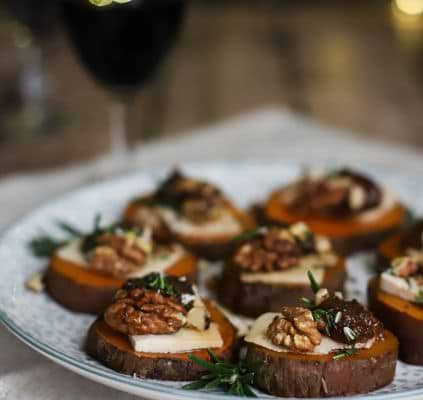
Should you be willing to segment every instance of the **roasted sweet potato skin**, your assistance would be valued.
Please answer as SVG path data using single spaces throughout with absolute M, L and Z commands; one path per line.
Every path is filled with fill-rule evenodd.
M 175 381 L 184 381 L 200 379 L 207 371 L 189 359 L 187 353 L 171 354 L 138 353 L 134 352 L 125 336 L 112 330 L 100 317 L 91 327 L 88 334 L 86 345 L 86 349 L 89 355 L 98 360 L 105 365 L 121 373 L 142 378 Z M 236 330 L 225 317 L 211 304 L 207 303 L 213 319 L 218 325 L 224 341 L 224 346 L 219 349 L 213 349 L 216 355 L 223 360 L 231 361 L 234 355 L 236 340 Z M 207 360 L 211 360 L 207 350 L 199 350 L 192 353 L 198 357 Z
M 386 218 L 381 218 L 371 223 L 372 224 L 359 222 L 353 219 L 338 221 L 339 220 L 317 218 L 307 219 L 291 214 L 287 208 L 280 204 L 278 197 L 280 191 L 276 191 L 270 196 L 268 200 L 263 206 L 255 208 L 254 216 L 263 224 L 271 224 L 288 225 L 294 222 L 301 220 L 309 224 L 313 232 L 324 235 L 331 239 L 335 250 L 339 253 L 346 256 L 359 251 L 374 249 L 383 240 L 401 229 L 407 218 L 407 210 L 400 204 L 396 204 L 388 214 Z
M 106 287 L 96 287 L 76 282 L 66 276 L 61 274 L 52 268 L 48 268 L 45 276 L 47 292 L 55 301 L 70 310 L 76 312 L 82 313 L 97 314 L 103 311 L 108 304 L 110 304 L 117 289 L 118 288 Z
M 301 354 L 285 353 L 278 353 L 253 344 L 247 344 L 246 363 L 256 371 L 256 383 L 259 388 L 274 396 L 306 398 L 340 396 L 351 395 L 370 392 L 387 385 L 393 380 L 396 366 L 398 342 L 392 334 L 385 330 L 385 340 L 379 345 L 377 349 L 361 350 L 354 356 L 349 356 L 339 360 L 333 360 L 333 355 L 321 356 L 313 356 Z
M 239 268 L 228 262 L 218 286 L 218 294 L 220 302 L 233 312 L 254 318 L 266 312 L 278 312 L 282 306 L 298 306 L 300 298 L 304 297 L 313 298 L 313 293 L 308 285 L 271 285 L 259 282 L 253 283 L 247 283 L 241 281 Z M 343 260 L 339 265 L 328 270 L 325 274 L 322 287 L 328 288 L 329 292 L 339 291 L 343 292 L 344 285 L 346 278 L 346 272 Z
M 399 338 L 399 359 L 407 363 L 417 365 L 423 365 L 423 309 L 419 311 L 416 307 L 405 301 L 400 299 L 395 303 L 398 303 L 398 308 L 394 308 L 383 302 L 378 294 L 379 290 L 379 278 L 374 278 L 369 282 L 368 293 L 369 307 L 384 324 L 389 329 Z M 392 296 L 385 294 L 384 298 L 391 298 Z M 412 307 L 417 312 L 410 312 Z

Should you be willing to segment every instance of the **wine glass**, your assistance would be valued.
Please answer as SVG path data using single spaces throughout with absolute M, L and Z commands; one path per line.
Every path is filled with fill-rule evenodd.
M 101 7 L 95 6 L 87 0 L 61 0 L 59 13 L 83 65 L 112 96 L 112 103 L 110 108 L 111 148 L 115 161 L 123 162 L 127 146 L 127 125 L 129 110 L 139 89 L 153 76 L 164 57 L 175 42 L 181 27 L 186 5 L 186 0 L 134 0 L 124 3 L 116 3 Z

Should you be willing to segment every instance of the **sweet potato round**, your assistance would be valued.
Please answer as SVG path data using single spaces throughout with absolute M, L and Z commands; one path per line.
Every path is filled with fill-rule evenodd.
M 104 310 L 111 302 L 115 293 L 123 284 L 124 280 L 106 276 L 89 270 L 76 264 L 63 259 L 56 254 L 52 258 L 48 267 L 45 278 L 47 291 L 50 296 L 60 304 L 72 311 L 86 313 L 97 314 Z M 196 259 L 192 256 L 187 254 L 165 271 L 170 275 L 181 276 L 185 276 L 193 282 L 196 280 Z
M 199 237 L 192 235 L 183 235 L 173 232 L 171 228 L 166 226 L 155 232 L 156 239 L 162 242 L 166 242 L 170 240 L 179 242 L 191 252 L 199 257 L 211 260 L 220 260 L 226 257 L 233 249 L 232 235 L 223 234 L 219 235 L 215 235 L 208 237 Z M 243 232 L 255 228 L 254 219 L 246 212 L 237 208 L 228 202 L 228 206 L 234 216 L 240 222 Z M 136 223 L 135 215 L 137 211 L 137 202 L 133 202 L 128 205 L 123 214 L 123 219 L 133 224 Z M 148 199 L 148 195 L 144 198 Z
M 206 350 L 197 350 L 190 353 L 140 353 L 133 350 L 126 336 L 111 329 L 102 319 L 98 319 L 91 327 L 89 331 L 86 346 L 88 354 L 105 365 L 121 373 L 142 378 L 178 381 L 196 380 L 208 372 L 189 359 L 187 355 L 192 354 L 202 359 L 209 361 L 210 357 Z M 236 342 L 236 333 L 235 329 L 222 313 L 215 308 L 211 303 L 207 302 L 207 306 L 211 314 L 213 321 L 217 323 L 224 342 L 223 347 L 213 350 L 218 357 L 229 362 L 232 359 Z
M 279 312 L 282 306 L 298 306 L 300 297 L 304 297 L 313 298 L 313 293 L 309 285 L 268 284 L 259 282 L 249 283 L 241 281 L 240 269 L 235 267 L 231 263 L 227 263 L 219 283 L 218 294 L 220 302 L 233 312 L 254 318 L 266 312 Z M 328 289 L 332 293 L 336 291 L 343 291 L 344 285 L 346 278 L 346 270 L 343 258 L 335 267 L 329 268 L 325 271 L 323 281 L 321 286 Z
M 369 307 L 384 324 L 389 329 L 399 338 L 399 358 L 406 363 L 418 365 L 423 365 L 423 308 L 417 306 L 398 297 L 380 291 L 379 286 L 379 278 L 374 278 L 369 283 L 368 291 Z
M 317 397 L 343 396 L 369 392 L 389 384 L 394 378 L 398 349 L 398 342 L 394 335 L 388 331 L 384 331 L 384 340 L 375 343 L 372 348 L 359 350 L 355 355 L 346 357 L 338 360 L 333 360 L 333 355 L 308 355 L 303 353 L 277 352 L 249 343 L 247 345 L 246 363 L 256 371 L 256 383 L 259 388 L 272 395 L 286 397 L 312 398 Z
M 263 208 L 263 217 L 267 223 L 271 223 L 283 225 L 288 225 L 300 221 L 307 223 L 312 231 L 318 234 L 324 235 L 330 238 L 336 251 L 342 254 L 347 255 L 360 250 L 372 249 L 385 238 L 399 229 L 406 219 L 406 209 L 399 203 L 395 204 L 393 208 L 384 214 L 382 217 L 370 222 L 361 221 L 354 218 L 343 219 L 315 217 L 313 218 L 305 218 L 299 215 L 294 214 L 285 206 L 279 201 L 280 189 L 272 194 L 266 203 Z

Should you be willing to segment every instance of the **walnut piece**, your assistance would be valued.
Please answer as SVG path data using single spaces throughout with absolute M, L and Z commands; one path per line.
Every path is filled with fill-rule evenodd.
M 154 291 L 138 288 L 129 291 L 121 289 L 115 294 L 115 302 L 107 308 L 104 315 L 104 319 L 109 326 L 115 330 L 127 335 L 166 334 L 175 333 L 183 327 L 186 321 L 185 316 L 188 312 L 181 303 L 173 296 L 166 297 L 159 293 Z
M 279 228 L 272 228 L 259 238 L 249 241 L 241 246 L 234 254 L 234 263 L 243 269 L 249 272 L 268 272 L 282 270 L 290 268 L 298 264 L 299 258 L 303 252 L 300 246 L 288 230 Z
M 201 224 L 212 221 L 220 217 L 222 213 L 227 207 L 227 202 L 219 189 L 215 186 L 207 182 L 187 177 L 175 170 L 159 188 L 154 196 L 158 203 L 172 208 L 180 213 L 185 217 L 195 223 Z
M 417 258 L 415 259 L 412 257 L 400 257 L 392 260 L 392 273 L 398 277 L 407 278 L 411 276 L 418 275 L 421 270 L 423 273 L 423 269 L 418 262 Z
M 307 352 L 312 350 L 321 343 L 321 334 L 317 328 L 317 324 L 312 315 L 310 310 L 300 307 L 283 307 L 280 316 L 276 316 L 268 328 L 267 335 L 274 345 L 286 347 L 293 351 Z
M 283 200 L 295 213 L 303 215 L 317 215 L 329 217 L 345 217 L 376 207 L 381 203 L 382 193 L 379 187 L 370 179 L 353 171 L 346 169 L 341 169 L 329 174 L 321 176 L 306 176 L 298 182 L 288 187 L 281 193 Z
M 152 250 L 147 245 L 142 248 L 135 237 L 128 235 L 121 235 L 106 233 L 98 239 L 99 246 L 95 247 L 92 252 L 88 254 L 88 258 L 89 264 L 92 269 L 107 275 L 120 278 L 124 278 L 144 264 L 147 260 L 148 252 Z

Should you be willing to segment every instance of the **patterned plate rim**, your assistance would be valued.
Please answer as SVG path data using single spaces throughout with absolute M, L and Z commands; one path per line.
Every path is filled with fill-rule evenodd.
M 111 388 L 113 382 L 139 389 L 155 394 L 176 395 L 181 398 L 192 399 L 233 400 L 240 397 L 218 393 L 197 391 L 193 392 L 173 387 L 167 387 L 163 384 L 158 385 L 159 381 L 137 379 L 112 371 L 108 371 L 81 361 L 35 338 L 28 332 L 23 329 L 9 318 L 4 310 L 0 309 L 0 321 L 12 334 L 29 347 L 46 357 L 66 368 L 91 380 L 90 374 L 111 382 L 110 383 Z M 151 169 L 123 174 L 91 184 L 85 184 L 71 191 L 53 197 L 22 217 L 18 218 L 0 233 L 0 247 L 3 240 L 14 227 L 24 222 L 32 216 L 41 212 L 52 204 L 66 200 L 69 196 L 73 196 L 124 180 L 142 176 L 152 178 L 168 170 L 170 166 L 159 166 L 152 171 Z M 301 165 L 297 162 L 271 160 L 267 161 L 254 160 L 242 161 L 235 160 L 233 161 L 181 163 L 181 168 L 214 167 L 225 168 L 242 167 L 242 165 L 266 167 L 274 165 L 279 167 L 283 166 L 300 167 Z M 415 396 L 423 395 L 423 389 L 409 389 L 399 393 L 372 393 L 360 395 L 334 397 L 330 399 L 337 400 L 348 398 L 383 400 L 401 400 Z M 382 166 L 371 163 L 365 163 L 362 167 L 380 171 Z M 418 178 L 411 173 L 407 174 L 407 178 Z M 278 398 L 266 396 L 261 398 Z M 123 392 L 124 389 L 114 387 Z

